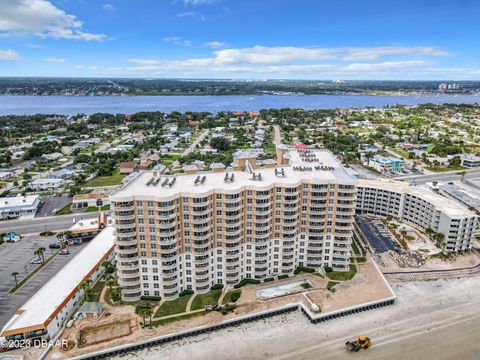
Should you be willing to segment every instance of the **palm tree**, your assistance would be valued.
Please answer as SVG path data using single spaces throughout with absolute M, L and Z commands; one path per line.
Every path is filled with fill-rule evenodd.
M 43 265 L 42 255 L 42 251 L 41 253 L 40 248 L 39 248 L 35 250 L 33 254 L 36 255 L 37 255 L 38 259 L 42 262 Z
M 39 247 L 38 250 L 40 254 L 41 258 L 42 264 L 45 263 L 44 254 L 44 253 L 46 250 L 46 248 L 44 247 Z
M 445 243 L 444 244 L 445 236 L 443 233 L 436 233 L 433 235 L 436 242 L 438 247 L 440 247 L 443 242 L 443 247 L 444 249 Z M 441 250 L 443 251 L 443 249 Z
M 435 233 L 433 229 L 429 228 L 428 227 L 425 231 L 425 234 L 430 238 L 428 239 L 432 240 L 432 235 Z
M 406 229 L 401 229 L 401 230 L 400 232 L 402 236 L 402 240 L 405 241 L 405 238 L 408 233 Z
M 84 298 L 86 302 L 92 301 L 91 300 L 93 295 L 92 290 L 90 286 L 92 282 L 90 279 L 86 279 L 81 285 L 81 289 L 85 290 L 84 291 Z
M 12 272 L 11 275 L 12 276 L 14 277 L 15 283 L 15 287 L 19 286 L 18 285 L 17 276 L 20 274 L 17 272 Z
M 462 171 L 457 174 L 461 176 L 461 181 L 463 182 L 465 181 L 466 171 Z
M 152 306 L 149 304 L 151 303 L 142 303 L 136 306 L 135 313 L 143 318 L 143 324 L 146 325 L 146 317 L 149 317 L 149 326 L 151 326 L 153 311 Z
M 110 274 L 109 273 L 106 277 L 106 284 L 109 288 L 111 294 L 112 291 L 112 288 L 115 283 L 115 281 L 112 275 Z

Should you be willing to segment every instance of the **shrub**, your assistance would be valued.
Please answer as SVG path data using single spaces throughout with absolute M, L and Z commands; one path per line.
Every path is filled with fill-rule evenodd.
M 234 303 L 239 299 L 241 295 L 241 291 L 236 291 L 238 292 L 233 292 L 230 297 L 232 302 Z
M 216 290 L 223 289 L 224 285 L 220 283 L 214 285 L 209 289 L 212 290 Z
M 269 282 L 274 281 L 274 278 L 272 277 L 267 277 L 269 278 L 265 278 L 264 281 L 265 282 Z
M 314 273 L 315 271 L 315 269 L 313 268 L 301 266 L 300 266 L 295 269 L 294 274 L 296 275 L 301 272 L 310 273 Z
M 335 292 L 337 290 L 334 288 L 338 283 L 339 282 L 329 281 L 327 285 L 327 289 L 331 291 L 331 292 Z
M 179 295 L 179 297 L 181 297 L 189 295 L 193 295 L 194 293 L 194 291 L 190 289 L 185 289 L 187 290 L 183 290 Z
M 146 301 L 159 301 L 161 300 L 160 296 L 141 296 L 141 298 L 139 299 Z
M 279 275 L 276 277 L 280 280 L 281 279 L 285 279 L 289 277 L 289 275 L 287 274 L 281 274 L 283 275 Z
M 259 284 L 260 282 L 259 280 L 248 278 L 244 278 L 246 279 L 243 279 L 238 283 L 235 285 L 234 284 L 234 288 L 239 288 L 244 286 L 248 284 Z
M 325 265 L 324 268 L 325 272 L 332 272 L 333 270 L 333 268 L 327 265 Z
M 304 282 L 306 283 L 302 283 L 301 285 L 304 289 L 308 289 L 312 287 L 310 284 L 311 283 Z

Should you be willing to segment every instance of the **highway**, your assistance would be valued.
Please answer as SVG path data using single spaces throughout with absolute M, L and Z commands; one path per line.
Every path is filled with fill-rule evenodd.
M 65 215 L 37 218 L 26 220 L 12 220 L 0 222 L 0 233 L 13 231 L 21 235 L 38 233 L 42 232 L 46 229 L 49 231 L 65 231 L 73 225 L 73 218 L 77 221 L 81 219 L 90 219 L 98 217 L 98 212 L 91 212 L 93 213 L 88 213 Z

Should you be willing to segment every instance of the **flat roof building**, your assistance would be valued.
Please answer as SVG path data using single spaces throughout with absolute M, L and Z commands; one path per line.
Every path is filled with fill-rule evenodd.
M 480 217 L 464 206 L 452 200 L 435 193 L 424 187 L 411 186 L 404 182 L 380 179 L 374 180 L 358 180 L 357 191 L 356 213 L 367 214 L 383 217 L 391 216 L 404 221 L 424 231 L 429 228 L 445 235 L 445 252 L 452 252 L 464 251 L 472 248 Z
M 39 195 L 27 195 L 29 196 L 24 196 L 6 197 L 0 198 L 0 219 L 26 218 L 33 218 L 37 210 L 40 203 L 40 199 Z
M 241 151 L 234 154 L 233 168 L 214 167 L 213 171 L 201 172 L 195 167 L 185 169 L 187 173 L 167 176 L 154 171 L 140 173 L 122 188 L 111 194 L 116 241 L 118 278 L 124 300 L 135 300 L 145 295 L 173 298 L 187 288 L 203 293 L 218 282 L 230 288 L 244 278 L 262 279 L 277 274 L 292 274 L 297 266 L 307 266 L 319 269 L 329 265 L 338 271 L 349 271 L 355 199 L 355 180 L 329 151 L 314 149 L 295 149 L 282 145 L 277 148 L 277 160 L 259 161 L 256 153 Z

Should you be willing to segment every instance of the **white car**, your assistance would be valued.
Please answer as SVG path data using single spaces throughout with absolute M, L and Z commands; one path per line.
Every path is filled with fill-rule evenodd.
M 33 264 L 41 264 L 41 260 L 37 258 L 35 258 L 31 260 L 30 263 Z

